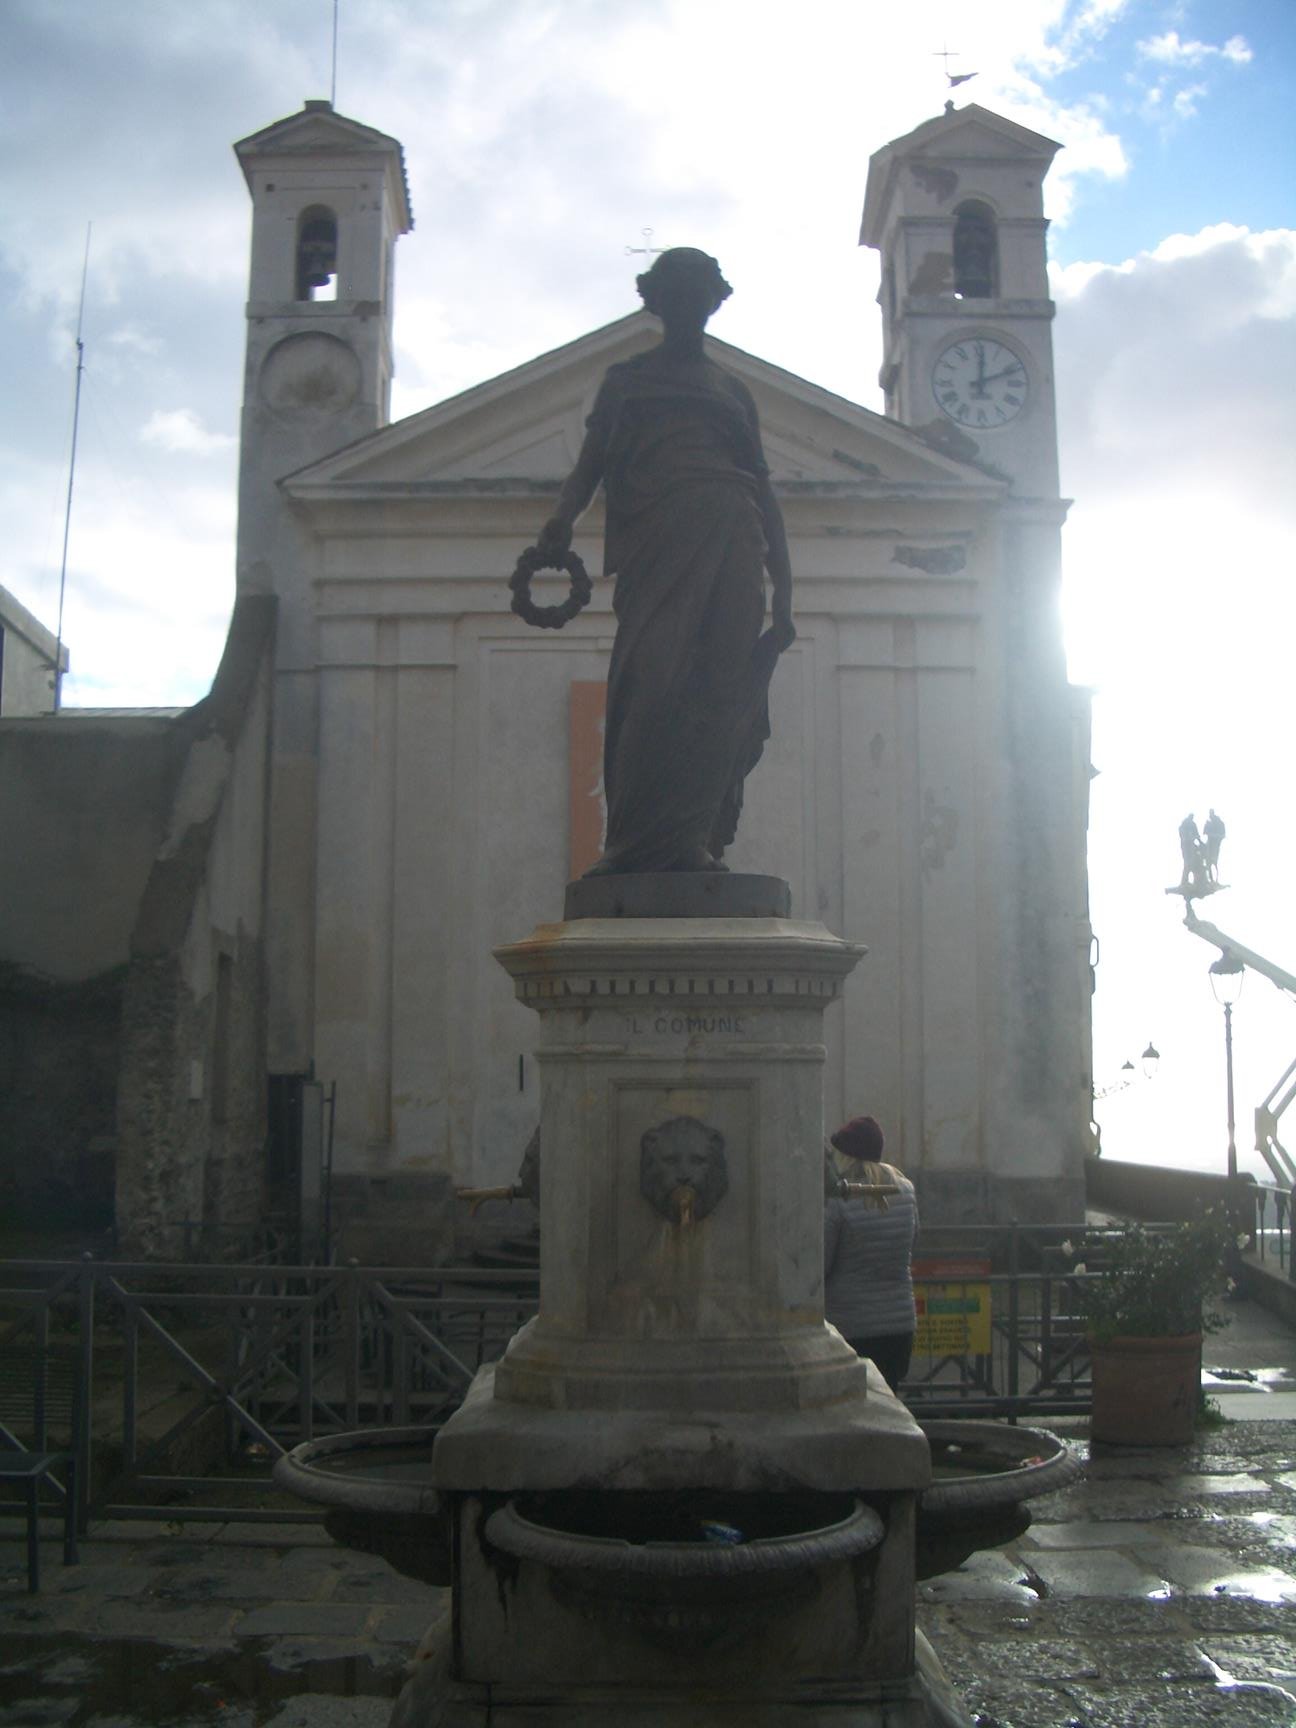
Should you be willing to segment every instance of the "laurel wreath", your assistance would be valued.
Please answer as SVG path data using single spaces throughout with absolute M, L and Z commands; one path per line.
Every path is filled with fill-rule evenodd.
M 570 550 L 561 561 L 554 562 L 542 556 L 534 545 L 521 552 L 509 583 L 513 595 L 511 610 L 528 624 L 540 628 L 560 628 L 577 615 L 589 602 L 592 595 L 592 582 L 580 557 Z M 568 598 L 559 605 L 539 606 L 532 601 L 530 593 L 531 581 L 537 572 L 546 569 L 562 569 L 571 578 Z

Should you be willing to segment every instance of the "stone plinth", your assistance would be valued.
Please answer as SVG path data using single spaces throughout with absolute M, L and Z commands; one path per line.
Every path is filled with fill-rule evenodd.
M 541 1305 L 496 1366 L 485 1368 L 435 1443 L 432 1474 L 454 1526 L 454 1639 L 409 1685 L 393 1728 L 480 1728 L 488 1721 L 775 1726 L 810 1719 L 852 1728 L 924 1728 L 938 1720 L 915 1668 L 914 1612 L 916 1495 L 931 1479 L 928 1443 L 909 1414 L 823 1317 L 823 1018 L 862 951 L 817 925 L 753 912 L 770 894 L 744 888 L 746 916 L 704 916 L 693 885 L 667 884 L 680 916 L 586 916 L 539 929 L 496 953 L 539 1020 Z M 689 1578 L 604 1575 L 606 1556 L 641 1542 L 660 1517 L 728 1521 L 753 1542 L 752 1576 Z M 807 1533 L 853 1509 L 874 1528 L 867 1550 L 800 1552 L 791 1571 L 756 1551 L 763 1521 L 790 1516 Z M 562 1533 L 562 1555 L 507 1547 L 496 1516 L 505 1505 Z
M 495 1397 L 504 1402 L 566 1410 L 769 1413 L 818 1407 L 864 1392 L 863 1372 L 852 1350 L 822 1322 L 822 1019 L 862 952 L 815 924 L 757 917 L 587 919 L 539 927 L 527 940 L 496 950 L 523 1001 L 540 1018 L 542 1263 L 540 1315 L 513 1342 L 496 1372 Z

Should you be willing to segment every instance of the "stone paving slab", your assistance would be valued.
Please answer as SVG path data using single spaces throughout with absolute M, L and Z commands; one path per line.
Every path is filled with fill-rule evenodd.
M 960 1569 L 919 1587 L 918 1617 L 983 1728 L 1295 1728 L 1296 1710 L 1296 1423 L 1234 1421 L 1177 1450 L 1108 1450 L 1092 1457 L 1083 1480 L 1035 1503 L 1032 1528 L 1007 1547 L 974 1556 Z M 28 1597 L 19 1527 L 0 1528 L 0 1723 L 11 1728 L 156 1728 L 212 1722 L 223 1728 L 372 1728 L 385 1723 L 413 1647 L 448 1604 L 448 1594 L 403 1578 L 375 1556 L 340 1550 L 318 1526 L 156 1522 L 93 1526 L 78 1568 L 63 1569 L 56 1523 L 46 1525 L 42 1594 Z M 1073 1420 L 1053 1425 L 1083 1446 L 1086 1424 Z

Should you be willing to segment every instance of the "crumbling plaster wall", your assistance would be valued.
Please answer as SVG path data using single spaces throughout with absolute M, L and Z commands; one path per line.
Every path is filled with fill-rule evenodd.
M 85 716 L 64 714 L 0 720 L 0 972 L 0 1207 L 10 1228 L 105 1227 L 111 1222 L 121 1001 L 135 914 L 165 822 L 169 796 L 183 758 L 183 743 L 172 718 L 155 715 Z
M 11 1226 L 103 1226 L 116 1216 L 121 1246 L 129 1253 L 168 1254 L 181 1246 L 181 1220 L 252 1224 L 262 1201 L 265 1107 L 262 912 L 269 666 L 275 604 L 269 597 L 248 597 L 238 604 L 210 696 L 181 714 L 61 715 L 0 722 L 0 906 L 0 1198 Z
M 207 1228 L 254 1225 L 263 1199 L 265 1116 L 262 908 L 270 669 L 275 601 L 267 596 L 243 596 L 237 603 L 221 665 L 209 696 L 184 717 L 188 748 L 133 928 L 122 1012 L 122 1050 L 118 1098 L 117 1225 L 122 1249 L 130 1254 L 165 1256 L 178 1252 L 185 1220 Z

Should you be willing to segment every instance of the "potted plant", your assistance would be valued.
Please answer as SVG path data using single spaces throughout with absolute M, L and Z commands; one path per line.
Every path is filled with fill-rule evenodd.
M 1191 1438 L 1200 1400 L 1201 1337 L 1227 1323 L 1215 1304 L 1228 1288 L 1226 1260 L 1233 1229 L 1222 1210 L 1188 1221 L 1154 1228 L 1135 1221 L 1123 1222 L 1090 1238 L 1089 1253 L 1101 1257 L 1098 1265 L 1077 1264 L 1076 1306 L 1087 1322 L 1091 1354 L 1093 1389 L 1092 1440 L 1131 1445 L 1183 1444 Z

